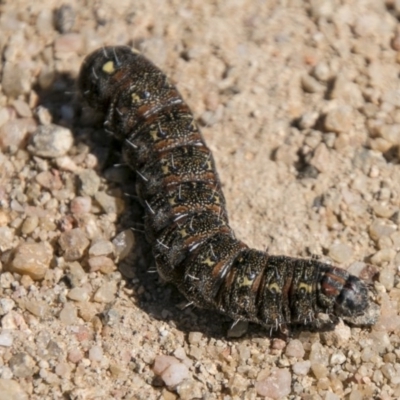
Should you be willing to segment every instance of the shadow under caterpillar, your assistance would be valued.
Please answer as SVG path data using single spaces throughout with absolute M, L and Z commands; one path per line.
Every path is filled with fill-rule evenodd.
M 229 224 L 222 189 L 211 152 L 205 143 L 191 111 L 164 73 L 142 55 L 126 46 L 100 48 L 86 57 L 81 69 L 78 83 L 82 95 L 89 105 L 105 113 L 104 128 L 121 141 L 124 159 L 138 175 L 137 193 L 145 208 L 145 234 L 152 248 L 158 271 L 164 279 L 176 285 L 189 301 L 198 307 L 212 309 L 225 314 L 237 321 L 246 320 L 287 333 L 289 326 L 299 325 L 314 329 L 334 326 L 340 318 L 353 325 L 374 325 L 379 315 L 379 307 L 371 299 L 367 284 L 342 269 L 314 260 L 271 255 L 266 252 L 252 249 L 236 238 Z

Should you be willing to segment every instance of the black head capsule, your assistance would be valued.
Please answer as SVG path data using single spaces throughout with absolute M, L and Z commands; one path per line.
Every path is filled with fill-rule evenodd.
M 359 315 L 368 307 L 368 293 L 367 289 L 365 285 L 361 280 L 354 276 L 350 275 L 346 281 L 339 295 L 337 296 L 335 304 L 335 310 L 338 315 L 348 316 Z
M 377 308 L 372 306 L 369 297 L 369 293 L 366 284 L 358 278 L 348 273 L 342 269 L 334 267 L 329 267 L 325 272 L 321 280 L 319 296 L 328 307 L 332 309 L 335 316 L 343 318 L 347 322 L 356 325 L 373 325 L 376 321 L 378 317 Z
M 103 110 L 107 109 L 117 89 L 123 85 L 128 78 L 133 64 L 142 56 L 127 46 L 119 46 L 113 47 L 109 46 L 98 49 L 86 57 L 82 65 L 78 80 L 78 86 L 84 98 L 91 107 Z

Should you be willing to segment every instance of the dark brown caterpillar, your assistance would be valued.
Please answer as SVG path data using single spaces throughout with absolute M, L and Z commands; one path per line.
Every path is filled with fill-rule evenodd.
M 94 52 L 85 59 L 79 77 L 80 90 L 89 105 L 106 113 L 105 128 L 121 141 L 125 160 L 139 175 L 137 191 L 146 210 L 145 225 L 146 236 L 152 247 L 159 273 L 167 280 L 175 284 L 188 300 L 197 306 L 216 310 L 236 320 L 248 320 L 270 328 L 285 330 L 290 325 L 306 325 L 311 328 L 324 326 L 320 313 L 329 314 L 333 325 L 340 318 L 357 325 L 373 325 L 379 314 L 378 307 L 369 301 L 369 292 L 364 282 L 341 269 L 318 261 L 277 256 L 249 248 L 236 238 L 228 222 L 224 198 L 212 154 L 206 145 L 190 110 L 177 90 L 154 64 L 129 47 L 104 47 Z

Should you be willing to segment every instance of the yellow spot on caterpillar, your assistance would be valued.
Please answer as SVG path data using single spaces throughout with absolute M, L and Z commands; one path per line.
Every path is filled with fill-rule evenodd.
M 300 290 L 303 289 L 307 293 L 311 293 L 312 291 L 312 286 L 303 282 L 298 285 L 300 286 L 298 286 Z
M 186 229 L 183 229 L 179 231 L 179 233 L 182 239 L 183 239 L 188 235 Z
M 158 140 L 158 131 L 156 130 L 152 130 L 149 132 L 153 140 L 154 141 Z
M 243 287 L 251 286 L 253 284 L 253 280 L 249 279 L 246 277 L 245 276 L 240 286 Z
M 212 259 L 208 257 L 208 258 L 203 261 L 202 264 L 204 264 L 208 266 L 213 267 L 215 265 L 215 261 L 211 260 Z
M 132 53 L 135 54 L 140 54 L 140 51 L 135 48 L 131 48 Z
M 276 293 L 280 293 L 281 291 L 281 290 L 278 284 L 276 283 L 270 283 L 272 284 L 268 285 L 268 289 L 272 292 Z
M 131 98 L 132 98 L 132 102 L 135 104 L 140 103 L 141 99 L 136 93 L 132 93 Z
M 110 75 L 114 73 L 115 71 L 115 69 L 114 62 L 110 60 L 103 65 L 102 70 L 106 73 Z

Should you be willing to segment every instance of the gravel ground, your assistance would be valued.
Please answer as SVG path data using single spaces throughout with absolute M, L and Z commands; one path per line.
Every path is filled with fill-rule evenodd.
M 393 0 L 281 0 L 183 1 L 171 0 L 70 1 L 62 7 L 56 0 L 37 2 L 3 0 L 0 4 L 0 47 L 2 55 L 0 105 L 0 399 L 257 399 L 393 399 L 400 398 L 400 182 L 399 178 L 400 142 L 400 2 Z M 381 306 L 381 318 L 372 329 L 351 328 L 341 323 L 333 332 L 294 332 L 287 342 L 256 326 L 240 325 L 230 331 L 230 319 L 202 310 L 185 307 L 185 300 L 174 287 L 164 284 L 153 271 L 152 259 L 141 232 L 141 212 L 134 195 L 134 176 L 119 160 L 118 146 L 101 130 L 101 121 L 80 101 L 74 83 L 84 56 L 101 45 L 133 45 L 161 67 L 178 86 L 200 122 L 207 142 L 213 151 L 224 188 L 232 224 L 238 236 L 256 248 L 268 248 L 270 253 L 304 257 L 319 256 L 364 277 L 375 277 L 376 299 Z

